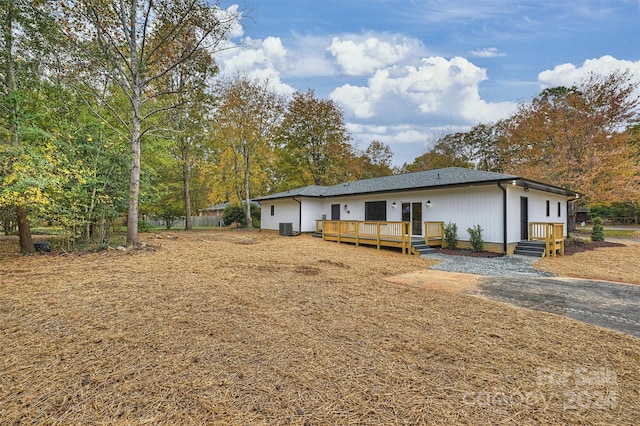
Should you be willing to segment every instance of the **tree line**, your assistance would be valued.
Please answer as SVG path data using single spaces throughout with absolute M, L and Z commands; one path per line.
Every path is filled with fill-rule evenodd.
M 577 209 L 586 204 L 593 206 L 617 205 L 625 207 L 629 215 L 634 216 L 637 224 L 640 211 L 640 100 L 638 96 L 638 83 L 634 83 L 630 72 L 618 70 L 607 75 L 591 74 L 573 87 L 557 87 L 545 89 L 529 103 L 522 103 L 510 117 L 495 123 L 477 125 L 467 132 L 449 134 L 439 139 L 428 152 L 416 158 L 413 163 L 403 165 L 407 172 L 451 166 L 459 166 L 512 174 L 580 192 L 585 195 L 570 204 L 570 219 L 574 220 Z M 574 221 L 569 226 L 576 226 Z
M 32 0 L 0 0 L 2 35 L 0 42 L 0 219 L 7 233 L 17 227 L 22 252 L 34 252 L 30 226 L 36 220 L 62 225 L 69 241 L 106 242 L 115 219 L 127 214 L 127 245 L 138 244 L 138 220 L 143 214 L 166 218 L 186 216 L 186 228 L 191 228 L 190 217 L 202 207 L 227 201 L 245 206 L 247 222 L 251 226 L 250 198 L 306 185 L 330 185 L 346 181 L 456 165 L 515 174 L 584 192 L 589 203 L 623 202 L 638 208 L 640 154 L 637 87 L 625 71 L 590 78 L 576 87 L 547 89 L 507 119 L 491 124 L 480 124 L 468 132 L 445 135 L 428 152 L 400 168 L 393 168 L 391 148 L 376 139 L 364 148 L 354 147 L 340 108 L 332 101 L 318 98 L 312 89 L 286 97 L 274 90 L 269 82 L 242 75 L 220 78 L 215 56 L 229 46 L 227 39 L 242 15 L 236 6 L 224 9 L 219 2 L 196 0 L 151 1 L 70 0 L 63 3 Z
M 328 184 L 369 176 L 392 173 L 390 148 L 376 141 L 363 151 L 352 148 L 341 110 L 331 101 L 318 99 L 311 89 L 287 99 L 270 88 L 269 83 L 240 75 L 226 79 L 219 78 L 215 55 L 228 47 L 228 37 L 242 15 L 235 6 L 225 9 L 217 2 L 198 0 L 151 1 L 70 0 L 65 2 L 44 2 L 33 0 L 0 0 L 2 35 L 0 42 L 1 77 L 0 98 L 0 219 L 7 233 L 17 226 L 22 252 L 34 252 L 30 223 L 39 220 L 61 225 L 71 240 L 107 242 L 113 220 L 127 213 L 127 245 L 138 244 L 138 219 L 144 214 L 165 217 L 173 215 L 186 216 L 188 229 L 193 210 L 226 201 L 248 204 L 252 196 L 309 184 Z

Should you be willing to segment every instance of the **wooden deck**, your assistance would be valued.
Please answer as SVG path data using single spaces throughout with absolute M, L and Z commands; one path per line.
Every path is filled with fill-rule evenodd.
M 357 245 L 374 245 L 379 251 L 381 247 L 400 248 L 403 254 L 419 254 L 412 246 L 419 243 L 433 246 L 443 246 L 443 230 L 444 222 L 425 222 L 425 236 L 411 236 L 411 222 L 352 221 L 335 220 L 316 220 L 316 233 L 322 234 L 323 240 L 350 243 Z
M 403 254 L 409 254 L 411 246 L 410 222 L 388 222 L 366 221 L 316 221 L 316 229 L 320 223 L 323 240 L 351 243 L 353 243 L 357 246 L 361 245 L 375 245 L 378 250 L 382 247 L 389 247 L 400 248 Z
M 436 246 L 445 247 L 444 232 L 444 222 L 424 222 L 424 236 L 417 236 L 411 235 L 411 222 L 355 221 L 328 220 L 316 220 L 316 234 L 322 235 L 323 240 L 350 243 L 358 245 L 368 245 L 375 246 L 379 251 L 381 247 L 399 248 L 403 254 L 421 254 L 415 246 L 420 245 L 432 247 Z M 540 241 L 545 243 L 544 256 L 564 255 L 564 223 L 530 222 L 529 227 L 529 241 Z
M 531 222 L 529 225 L 529 241 L 544 241 L 546 246 L 544 255 L 555 257 L 557 254 L 564 255 L 564 223 L 535 222 Z

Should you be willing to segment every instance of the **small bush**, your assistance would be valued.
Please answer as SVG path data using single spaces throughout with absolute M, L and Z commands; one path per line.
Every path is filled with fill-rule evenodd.
M 604 241 L 605 237 L 602 218 L 598 216 L 593 219 L 593 225 L 591 235 L 591 240 L 594 241 Z
M 474 252 L 480 252 L 484 250 L 484 242 L 482 236 L 482 229 L 479 224 L 467 229 L 467 231 L 470 235 L 470 241 L 471 247 Z
M 226 225 L 231 225 L 234 221 L 243 226 L 247 226 L 246 214 L 244 205 L 238 205 L 236 204 L 227 206 L 224 210 L 222 219 Z M 252 204 L 250 208 L 251 215 L 252 219 L 253 227 L 260 227 L 260 207 Z
M 138 232 L 148 232 L 154 229 L 153 224 L 152 226 L 149 222 L 142 220 L 138 222 Z
M 450 222 L 444 226 L 444 237 L 446 244 L 447 248 L 452 249 L 456 249 L 458 243 L 457 226 L 455 223 Z
M 230 225 L 234 222 L 244 225 L 246 225 L 246 217 L 242 206 L 238 205 L 229 205 L 224 209 L 222 219 L 226 225 Z

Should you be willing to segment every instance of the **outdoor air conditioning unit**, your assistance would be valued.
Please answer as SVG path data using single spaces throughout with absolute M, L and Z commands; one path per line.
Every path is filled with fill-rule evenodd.
M 279 223 L 279 235 L 282 236 L 292 236 L 293 234 L 293 224 L 291 223 Z

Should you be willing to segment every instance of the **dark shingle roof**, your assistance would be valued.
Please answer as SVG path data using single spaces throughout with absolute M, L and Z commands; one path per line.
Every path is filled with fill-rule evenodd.
M 458 185 L 487 182 L 493 182 L 506 180 L 517 179 L 517 176 L 503 174 L 456 167 L 447 168 L 397 175 L 350 182 L 329 187 L 323 196 L 333 196 L 357 194 L 376 192 L 384 192 Z
M 520 186 L 525 186 L 525 182 L 535 183 L 513 175 L 456 167 L 440 169 L 347 182 L 332 186 L 308 186 L 263 197 L 257 198 L 256 201 L 296 197 L 327 197 L 411 190 L 416 189 L 431 189 L 439 187 L 464 186 L 479 184 L 486 184 L 516 180 L 520 182 Z M 537 184 L 542 189 L 559 193 L 576 194 L 570 191 L 542 184 Z
M 253 199 L 257 201 L 268 199 L 272 199 L 287 198 L 299 196 L 312 197 L 322 197 L 328 188 L 325 186 L 312 185 L 308 186 L 302 187 L 286 191 L 259 198 Z

